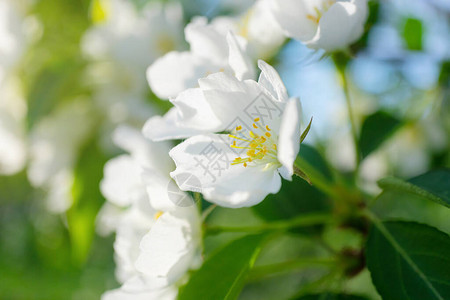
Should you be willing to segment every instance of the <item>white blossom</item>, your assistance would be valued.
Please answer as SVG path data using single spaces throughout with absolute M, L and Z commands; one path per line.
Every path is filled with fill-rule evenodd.
M 180 173 L 190 173 L 201 181 L 201 189 L 205 199 L 223 206 L 232 207 L 252 206 L 263 200 L 267 194 L 278 192 L 281 186 L 281 176 L 290 181 L 293 174 L 293 165 L 300 146 L 301 105 L 298 99 L 294 98 L 289 99 L 285 87 L 276 71 L 262 60 L 259 66 L 262 72 L 258 82 L 251 80 L 241 81 L 234 77 L 223 73 L 212 74 L 206 78 L 199 80 L 200 88 L 203 92 L 205 100 L 221 124 L 215 131 L 232 131 L 228 135 L 211 133 L 197 135 L 189 138 L 171 150 L 169 155 L 174 159 L 177 169 L 170 174 L 176 181 Z M 210 161 L 212 150 L 221 158 L 213 163 Z
M 304 43 L 309 47 L 316 49 L 323 49 L 327 51 L 332 51 L 344 49 L 359 38 L 364 33 L 364 25 L 367 18 L 367 0 L 352 0 L 348 1 L 330 0 L 271 0 L 272 6 L 272 13 L 287 36 L 299 40 Z
M 245 40 L 230 33 L 230 29 L 234 27 L 232 21 L 227 18 L 216 19 L 208 25 L 206 17 L 197 17 L 185 27 L 185 37 L 190 46 L 190 51 L 180 52 L 173 51 L 155 61 L 147 70 L 147 77 L 150 87 L 157 96 L 163 99 L 177 96 L 181 92 L 189 88 L 195 87 L 198 79 L 219 71 L 229 72 L 240 78 L 251 78 L 255 75 L 250 59 L 246 56 L 245 51 L 246 44 Z
M 101 189 L 108 201 L 103 208 L 98 218 L 98 222 L 102 232 L 106 233 L 116 231 L 116 239 L 114 244 L 115 258 L 117 266 L 116 275 L 118 279 L 124 285 L 119 289 L 107 292 L 103 295 L 103 299 L 139 299 L 144 296 L 148 299 L 175 299 L 176 289 L 171 285 L 184 276 L 189 269 L 198 265 L 200 244 L 200 223 L 198 214 L 195 206 L 187 207 L 177 207 L 167 196 L 170 178 L 169 173 L 173 168 L 173 163 L 168 155 L 169 143 L 156 143 L 146 140 L 139 131 L 127 126 L 120 126 L 114 133 L 113 139 L 117 145 L 128 152 L 109 161 L 105 166 L 105 176 L 101 183 Z

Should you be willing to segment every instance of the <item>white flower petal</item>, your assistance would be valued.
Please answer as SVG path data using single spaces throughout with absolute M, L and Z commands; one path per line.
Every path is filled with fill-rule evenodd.
M 195 88 L 191 89 L 188 89 L 181 93 L 175 98 L 170 101 L 176 106 L 178 114 L 177 124 L 181 127 L 196 129 L 204 132 L 209 131 L 216 131 L 220 126 L 220 122 L 211 109 L 204 96 L 203 91 L 199 88 Z
M 364 25 L 366 18 L 366 9 L 362 2 L 358 1 L 358 5 L 356 5 L 352 2 L 338 2 L 331 6 L 327 12 L 322 17 L 319 22 L 319 28 L 314 38 L 306 43 L 310 47 L 317 48 L 321 48 L 327 51 L 332 51 L 342 49 L 352 43 L 360 37 L 364 30 Z
M 177 296 L 177 289 L 172 286 L 162 289 L 150 289 L 145 285 L 145 281 L 142 280 L 137 276 L 128 281 L 126 286 L 122 286 L 121 288 L 105 292 L 100 299 L 105 300 L 175 300 Z M 134 288 L 130 288 L 131 285 Z
M 167 99 L 171 97 L 175 97 L 181 92 L 189 88 L 196 87 L 198 78 L 203 77 L 210 73 L 218 71 L 223 68 L 223 64 L 218 64 L 208 59 L 198 56 L 191 52 L 171 52 L 156 60 L 147 70 L 147 80 L 153 92 L 161 99 Z
M 142 197 L 146 197 L 145 190 L 142 183 L 141 176 L 142 169 L 130 155 L 122 155 L 108 161 L 105 165 L 104 170 L 104 177 L 99 185 L 102 193 L 111 203 L 123 207 L 130 205 Z
M 293 165 L 300 148 L 300 144 L 302 111 L 299 99 L 295 98 L 290 98 L 284 111 L 281 123 L 280 132 L 278 140 L 278 160 L 287 171 L 282 172 L 284 178 L 290 180 L 293 173 Z
M 192 22 L 185 27 L 185 37 L 189 44 L 190 44 L 191 52 L 200 57 L 208 59 L 218 64 L 219 64 L 226 60 L 228 56 L 228 46 L 225 37 L 228 30 L 224 32 L 221 28 L 212 24 L 208 24 L 207 17 L 195 17 Z
M 210 201 L 226 207 L 238 207 L 251 206 L 260 202 L 270 193 L 274 193 L 278 192 L 281 186 L 281 178 L 274 168 L 264 169 L 265 165 L 249 166 L 246 168 L 242 165 L 231 165 L 231 161 L 238 156 L 230 146 L 231 142 L 227 135 L 200 135 L 188 139 L 171 150 L 170 155 L 175 161 L 177 168 L 171 175 L 177 182 L 180 186 L 182 184 L 177 181 L 181 174 L 191 174 L 201 182 L 201 190 L 205 198 Z M 213 162 L 212 159 L 213 154 L 215 156 Z M 192 190 L 187 187 L 186 190 Z
M 279 127 L 279 121 L 283 108 L 283 104 L 277 101 L 263 88 L 253 80 L 240 81 L 235 77 L 225 73 L 216 73 L 199 80 L 200 87 L 203 91 L 205 97 L 212 110 L 221 122 L 221 127 L 219 131 L 230 131 L 240 125 L 252 131 L 252 125 L 255 118 L 259 117 L 264 125 L 267 125 L 276 131 Z
M 163 116 L 156 116 L 149 119 L 145 124 L 142 131 L 144 136 L 153 141 L 162 141 L 172 139 L 181 139 L 189 137 L 198 134 L 205 132 L 201 130 L 190 128 L 188 128 L 178 125 L 178 108 L 173 107 Z
M 200 221 L 195 205 L 190 207 L 180 208 L 171 212 L 167 212 L 160 216 L 149 232 L 142 240 L 140 247 L 141 251 L 136 263 L 136 268 L 147 277 L 167 280 L 167 284 L 172 284 L 183 276 L 189 269 L 198 254 L 198 250 L 200 237 Z
M 239 80 L 248 79 L 253 79 L 255 76 L 255 72 L 254 68 L 253 63 L 250 58 L 245 51 L 245 46 L 242 42 L 238 41 L 236 36 L 230 31 L 227 36 L 228 45 L 229 49 L 229 56 L 228 61 L 230 66 L 234 72 L 234 74 Z
M 117 220 L 119 220 L 123 214 L 123 209 L 106 201 L 97 215 L 96 220 L 96 232 L 101 236 L 107 236 L 111 234 L 117 230 L 118 224 Z
M 259 78 L 258 83 L 267 89 L 268 92 L 271 93 L 274 98 L 281 102 L 284 102 L 288 100 L 288 96 L 286 88 L 279 75 L 277 71 L 271 66 L 262 60 L 258 60 L 258 66 L 262 71 Z
M 287 36 L 302 41 L 310 40 L 315 34 L 317 29 L 317 25 L 306 17 L 308 14 L 315 15 L 314 7 L 318 7 L 324 1 L 320 0 L 271 0 L 272 8 L 272 12 L 274 17 Z
M 168 194 L 169 183 L 173 180 L 169 177 L 169 173 L 163 174 L 155 170 L 146 170 L 143 174 L 143 181 L 146 187 L 147 193 L 149 197 L 150 203 L 153 208 L 160 211 L 168 211 L 172 210 L 176 208 L 175 204 L 171 201 Z

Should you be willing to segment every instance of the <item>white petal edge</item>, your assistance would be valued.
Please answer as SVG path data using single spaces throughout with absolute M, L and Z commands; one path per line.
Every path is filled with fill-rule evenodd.
M 292 176 L 294 172 L 293 167 L 296 158 L 300 148 L 301 126 L 302 114 L 301 101 L 297 98 L 290 98 L 285 108 L 282 118 L 278 142 L 278 160 L 286 170 L 280 172 L 286 180 L 292 180 Z

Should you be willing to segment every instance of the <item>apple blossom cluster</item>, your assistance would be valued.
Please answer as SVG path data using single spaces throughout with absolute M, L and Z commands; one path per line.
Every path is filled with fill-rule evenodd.
M 294 173 L 294 162 L 299 152 L 302 132 L 302 112 L 300 99 L 289 97 L 286 87 L 275 69 L 262 59 L 271 59 L 287 38 L 296 38 L 311 48 L 332 51 L 344 48 L 361 36 L 367 13 L 366 0 L 339 1 L 325 0 L 260 0 L 239 16 L 222 16 L 209 20 L 205 17 L 195 17 L 184 27 L 184 36 L 189 48 L 179 51 L 176 31 L 161 29 L 161 21 L 154 28 L 143 20 L 136 21 L 136 27 L 130 28 L 123 26 L 119 15 L 109 17 L 85 36 L 85 51 L 93 56 L 113 57 L 119 71 L 113 74 L 120 77 L 127 71 L 140 72 L 143 64 L 149 65 L 146 74 L 149 86 L 155 95 L 162 99 L 168 99 L 173 106 L 165 114 L 149 117 L 141 131 L 128 125 L 121 125 L 113 131 L 113 142 L 127 153 L 112 159 L 105 165 L 101 191 L 107 200 L 98 217 L 98 231 L 103 234 L 115 232 L 116 277 L 122 286 L 103 295 L 103 299 L 176 299 L 178 287 L 188 280 L 190 270 L 197 268 L 202 262 L 202 238 L 201 219 L 196 205 L 188 192 L 201 193 L 205 200 L 221 206 L 234 208 L 252 206 L 261 202 L 269 194 L 278 193 L 282 184 L 282 179 L 291 180 Z M 128 103 L 119 81 L 112 87 L 105 87 L 106 98 L 116 97 L 119 104 Z M 171 16 L 177 15 L 170 8 L 158 6 L 150 7 Z M 141 49 L 143 53 L 131 54 L 126 46 L 130 43 Z M 174 198 L 174 194 L 188 200 L 182 205 Z M 143 36 L 152 36 L 151 40 L 144 42 Z M 115 0 L 115 5 L 126 5 L 121 1 Z M 123 13 L 126 9 L 116 11 Z

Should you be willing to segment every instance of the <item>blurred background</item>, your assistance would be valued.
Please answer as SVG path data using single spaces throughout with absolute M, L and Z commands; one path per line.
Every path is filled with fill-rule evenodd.
M 96 224 L 97 215 L 104 201 L 99 189 L 104 162 L 122 152 L 111 142 L 111 131 L 121 123 L 140 128 L 150 116 L 165 113 L 171 104 L 159 99 L 150 91 L 145 76 L 146 69 L 155 59 L 172 50 L 184 51 L 189 47 L 184 39 L 183 28 L 194 16 L 201 15 L 209 17 L 244 15 L 254 1 L 221 0 L 169 1 L 145 0 L 0 0 L 0 299 L 98 299 L 104 291 L 118 286 L 114 275 L 113 242 L 115 238 Z M 351 49 L 352 56 L 347 71 L 356 122 L 360 124 L 373 113 L 381 111 L 398 125 L 389 140 L 367 158 L 361 167 L 360 184 L 370 193 L 377 194 L 376 180 L 388 175 L 409 178 L 435 168 L 450 166 L 450 2 L 446 0 L 393 0 L 370 2 L 370 15 L 366 26 L 367 32 Z M 354 155 L 343 90 L 333 60 L 323 53 L 312 50 L 295 41 L 287 41 L 278 49 L 265 57 L 280 73 L 291 96 L 298 96 L 302 101 L 305 119 L 315 116 L 312 131 L 306 142 L 320 150 L 336 169 L 346 173 L 354 168 Z

